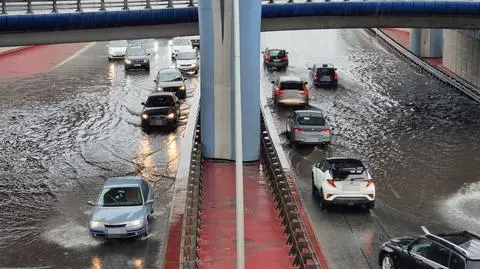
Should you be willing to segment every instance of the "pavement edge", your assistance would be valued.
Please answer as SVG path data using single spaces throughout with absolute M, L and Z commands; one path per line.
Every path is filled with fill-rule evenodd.
M 296 185 L 295 178 L 291 172 L 290 164 L 283 150 L 276 127 L 273 121 L 273 117 L 270 111 L 265 93 L 262 89 L 260 93 L 261 110 L 264 116 L 265 122 L 271 137 L 270 137 L 276 150 L 281 165 L 284 171 L 289 185 L 296 203 L 299 209 L 302 221 L 307 231 L 307 234 L 311 241 L 318 259 L 318 261 L 322 269 L 328 269 L 329 267 L 324 254 L 317 237 L 311 225 L 312 221 L 306 210 L 302 199 L 299 193 L 297 183 Z
M 2 51 L 0 51 L 0 56 L 8 56 L 6 55 L 16 53 L 18 52 L 35 47 L 36 46 L 32 45 L 30 46 L 22 46 L 13 48 L 8 50 Z
M 165 269 L 178 269 L 180 265 L 180 256 L 182 243 L 185 208 L 187 195 L 187 185 L 189 176 L 191 159 L 191 150 L 193 147 L 193 140 L 196 128 L 199 111 L 200 101 L 200 78 L 192 100 L 186 128 L 186 129 L 181 141 L 181 152 L 174 186 L 170 212 L 167 227 L 167 231 L 164 238 L 164 244 L 161 255 L 163 258 L 162 263 L 160 268 Z

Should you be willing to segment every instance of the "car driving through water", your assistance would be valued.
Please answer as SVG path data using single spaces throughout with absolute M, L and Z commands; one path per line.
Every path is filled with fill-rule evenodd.
M 144 69 L 148 71 L 150 70 L 150 63 L 149 54 L 142 45 L 131 45 L 127 48 L 124 63 L 126 72 L 127 71 L 133 69 Z
M 157 91 L 174 92 L 178 98 L 182 99 L 186 99 L 186 82 L 185 84 L 186 79 L 177 68 L 165 68 L 158 71 L 155 81 L 156 89 Z
M 313 66 L 308 68 L 309 72 L 309 76 L 313 86 L 318 87 L 330 87 L 334 88 L 338 86 L 338 82 L 339 78 L 337 73 L 336 70 L 337 70 L 333 65 L 329 64 L 319 64 L 321 65 L 314 64 Z
M 108 58 L 110 61 L 114 59 L 122 59 L 125 57 L 126 51 L 129 45 L 127 41 L 125 40 L 117 40 L 113 41 L 110 41 L 108 45 L 107 44 L 108 52 Z
M 151 94 L 147 99 L 146 102 L 142 102 L 143 108 L 141 115 L 141 127 L 146 128 L 157 126 L 174 126 L 178 123 L 180 112 L 180 104 L 179 100 L 174 93 L 168 92 L 156 92 Z
M 177 54 L 184 51 L 188 51 L 192 49 L 193 49 L 192 43 L 190 39 L 189 38 L 181 37 L 177 37 L 172 40 L 170 45 L 171 49 L 171 57 L 172 59 L 176 59 Z
M 321 208 L 325 209 L 330 205 L 336 204 L 353 206 L 356 205 L 362 205 L 369 209 L 373 209 L 375 205 L 375 183 L 364 165 L 360 160 L 352 158 L 328 158 L 314 165 L 312 169 L 312 193 L 314 198 L 318 198 Z
M 183 73 L 194 74 L 198 74 L 199 68 L 198 54 L 197 50 L 191 49 L 192 50 L 188 50 L 180 52 L 176 55 L 176 65 L 177 69 L 181 71 Z
M 89 231 L 92 236 L 98 238 L 115 238 L 138 237 L 149 235 L 149 227 L 148 220 L 153 212 L 153 205 L 155 197 L 153 188 L 146 180 L 139 177 L 129 176 L 121 177 L 111 178 L 106 181 L 97 200 L 88 202 L 93 208 L 89 218 Z
M 321 144 L 325 145 L 331 142 L 331 129 L 325 117 L 322 112 L 318 111 L 310 110 L 296 110 L 290 115 L 288 117 L 286 124 L 286 134 L 291 143 L 312 144 Z
M 272 85 L 272 94 L 274 105 L 280 105 L 303 106 L 307 106 L 309 99 L 309 92 L 307 88 L 306 89 L 307 82 L 305 82 L 300 78 L 296 76 L 282 76 L 276 80 L 271 81 Z

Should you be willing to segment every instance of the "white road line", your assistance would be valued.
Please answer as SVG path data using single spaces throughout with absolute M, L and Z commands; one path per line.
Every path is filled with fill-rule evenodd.
M 393 186 L 392 188 L 389 184 L 388 186 L 397 199 L 400 199 L 401 198 L 399 194 L 393 189 Z
M 92 46 L 96 44 L 98 42 L 91 42 L 91 43 L 81 49 L 71 56 L 65 60 L 58 64 L 50 70 L 50 71 L 54 70 L 59 67 L 63 65 L 76 57 L 84 52 Z M 4 269 L 2 268 L 0 268 L 0 269 Z

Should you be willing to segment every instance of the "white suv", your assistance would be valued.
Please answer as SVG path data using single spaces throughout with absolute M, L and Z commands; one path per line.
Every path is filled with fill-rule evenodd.
M 326 209 L 327 206 L 332 204 L 353 205 L 365 205 L 367 209 L 373 209 L 375 205 L 375 186 L 374 181 L 361 161 L 353 158 L 328 158 L 314 165 L 312 169 L 312 193 L 315 198 L 319 198 L 320 204 L 322 209 Z
M 188 51 L 192 50 L 193 48 L 191 40 L 188 38 L 181 37 L 177 37 L 172 40 L 170 44 L 171 50 L 171 57 L 172 59 L 176 59 L 177 54 L 181 52 Z

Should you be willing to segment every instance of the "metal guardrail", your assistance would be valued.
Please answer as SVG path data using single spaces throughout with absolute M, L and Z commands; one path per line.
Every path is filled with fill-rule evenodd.
M 440 81 L 449 86 L 456 89 L 461 91 L 476 101 L 480 102 L 480 90 L 471 85 L 469 85 L 454 76 L 443 70 L 435 68 L 434 66 L 418 57 L 391 38 L 380 30 L 373 28 L 371 29 L 367 29 L 367 32 L 373 36 L 388 49 L 405 60 L 413 64 L 420 69 L 431 75 Z
M 203 174 L 201 137 L 199 115 L 196 120 L 195 133 L 193 137 L 193 145 L 191 155 L 191 159 L 189 175 L 187 186 L 187 190 L 184 220 L 182 227 L 182 236 L 180 254 L 180 269 L 198 269 L 197 261 L 199 257 L 197 250 L 199 247 L 198 241 L 199 237 L 200 221 L 200 214 L 202 207 Z
M 293 197 L 292 191 L 289 184 L 285 173 L 280 163 L 279 158 L 262 115 L 261 122 L 261 126 L 262 166 L 269 177 L 270 189 L 272 190 L 282 221 L 282 225 L 285 227 L 284 234 L 288 235 L 287 244 L 291 245 L 289 254 L 294 257 L 293 266 L 297 266 L 301 269 L 321 269 L 313 247 L 301 218 L 298 207 Z

